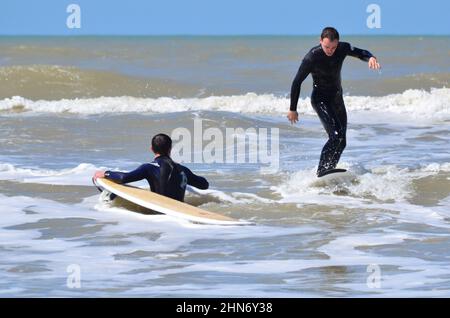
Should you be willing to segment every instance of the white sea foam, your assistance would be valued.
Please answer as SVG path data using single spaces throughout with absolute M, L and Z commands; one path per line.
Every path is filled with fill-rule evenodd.
M 0 101 L 0 111 L 13 111 L 39 113 L 66 113 L 89 114 L 138 112 L 139 113 L 164 113 L 186 111 L 223 111 L 249 113 L 285 113 L 289 104 L 289 98 L 276 96 L 272 94 L 262 94 L 248 93 L 244 95 L 228 96 L 214 96 L 203 98 L 191 98 L 177 99 L 169 97 L 151 98 L 138 98 L 125 96 L 121 97 L 104 97 L 89 99 L 65 99 L 54 101 L 42 100 L 34 101 L 18 96 L 4 99 Z M 345 102 L 348 110 L 353 112 L 360 111 L 368 111 L 394 114 L 418 120 L 428 119 L 439 120 L 450 120 L 450 88 L 436 88 L 429 91 L 414 89 L 410 89 L 398 94 L 392 94 L 380 97 L 364 96 L 344 96 Z M 308 97 L 299 101 L 299 109 L 300 113 L 314 114 Z
M 344 201 L 348 207 L 353 196 L 359 199 L 375 199 L 381 201 L 387 201 L 404 202 L 414 194 L 412 183 L 413 179 L 421 178 L 450 170 L 450 163 L 433 163 L 422 166 L 416 169 L 400 168 L 394 165 L 390 165 L 378 166 L 366 169 L 343 162 L 339 167 L 348 169 L 356 173 L 356 180 L 338 185 L 332 185 L 321 187 L 315 187 L 313 183 L 317 180 L 315 169 L 301 170 L 295 173 L 279 185 L 272 186 L 271 189 L 278 193 L 283 197 L 282 202 L 294 202 L 299 204 L 312 203 L 320 204 L 324 202 L 324 195 L 331 195 L 327 200 L 327 204 L 335 203 L 340 204 Z M 341 196 L 333 196 L 333 193 L 343 191 L 349 195 L 344 198 Z
M 74 168 L 58 169 L 54 170 L 50 169 L 28 168 L 18 167 L 8 163 L 0 163 L 0 180 L 9 180 L 27 183 L 34 183 L 60 185 L 80 185 L 84 186 L 88 185 L 92 185 L 91 179 L 95 171 L 106 169 L 103 167 L 97 167 L 94 165 L 86 163 L 82 163 Z
M 86 198 L 81 204 L 69 205 L 43 199 L 24 197 L 6 197 L 0 194 L 0 210 L 3 216 L 0 220 L 1 236 L 4 248 L 8 249 L 7 256 L 2 262 L 2 281 L 12 283 L 17 281 L 17 275 L 10 269 L 46 259 L 42 266 L 48 271 L 20 275 L 25 284 L 34 279 L 45 281 L 37 284 L 44 295 L 75 295 L 77 291 L 65 288 L 67 265 L 76 264 L 81 267 L 82 295 L 112 295 L 106 289 L 124 288 L 122 295 L 181 295 L 185 294 L 201 296 L 208 290 L 208 295 L 245 295 L 245 291 L 261 297 L 275 294 L 281 296 L 305 295 L 312 292 L 298 287 L 298 283 L 312 275 L 302 271 L 335 266 L 365 268 L 370 264 L 380 264 L 383 276 L 382 288 L 377 292 L 410 295 L 417 294 L 411 288 L 423 282 L 436 284 L 449 272 L 445 264 L 424 260 L 419 257 L 381 255 L 366 249 L 381 246 L 397 246 L 408 240 L 427 239 L 420 233 L 408 233 L 396 230 L 384 229 L 368 233 L 335 233 L 317 247 L 317 251 L 329 257 L 302 257 L 302 253 L 295 255 L 294 250 L 311 242 L 317 242 L 317 235 L 327 235 L 327 231 L 315 225 L 307 225 L 292 227 L 257 226 L 253 227 L 231 227 L 203 226 L 182 222 L 160 216 L 148 217 L 105 207 L 96 210 L 97 196 Z M 35 223 L 66 219 L 92 220 L 93 224 L 77 225 L 83 229 L 97 227 L 97 231 L 92 233 L 67 229 L 74 236 L 67 236 L 67 232 L 53 228 L 55 238 L 40 238 L 41 232 L 49 230 L 44 224 L 39 227 Z M 343 281 L 343 287 L 359 292 L 369 292 L 364 277 L 360 282 L 354 279 Z M 272 285 L 270 281 L 257 284 L 251 279 L 256 275 L 261 278 L 265 275 L 282 279 L 286 287 L 285 292 L 279 291 L 279 284 Z M 219 283 L 212 286 L 195 279 L 205 272 Z M 393 275 L 384 272 L 385 266 L 397 266 L 404 270 Z M 18 287 L 10 292 L 14 295 L 26 295 L 31 292 L 24 284 L 24 291 Z M 231 277 L 246 277 L 251 280 L 245 284 L 240 284 Z M 173 283 L 159 283 L 170 276 Z M 15 229 L 9 227 L 21 224 L 29 224 Z M 220 278 L 230 276 L 229 283 Z M 27 214 L 25 210 L 32 210 L 34 214 Z M 244 249 L 251 249 L 253 253 L 247 253 Z M 439 295 L 430 291 L 427 295 Z M 291 247 L 296 249 L 284 252 Z M 406 286 L 401 282 L 410 282 Z
M 51 185 L 84 186 L 92 186 L 92 177 L 97 170 L 117 170 L 117 168 L 98 167 L 89 163 L 82 163 L 73 168 L 57 169 L 23 168 L 7 163 L 0 163 L 0 180 L 6 180 L 24 183 L 44 184 Z M 238 203 L 248 203 L 257 202 L 270 203 L 272 201 L 250 193 L 235 192 L 228 194 L 222 191 L 215 189 L 201 190 L 188 186 L 187 201 L 196 197 L 204 198 L 203 202 L 205 202 L 217 200 L 221 202 Z M 148 184 L 145 180 L 133 183 L 133 185 L 144 188 L 148 188 Z

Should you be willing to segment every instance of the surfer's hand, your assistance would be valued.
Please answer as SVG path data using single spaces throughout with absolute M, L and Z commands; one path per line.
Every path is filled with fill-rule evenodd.
M 376 58 L 375 57 L 371 57 L 368 62 L 368 65 L 370 69 L 372 69 L 377 70 L 381 68 L 380 64 L 378 63 Z
M 104 178 L 105 176 L 105 172 L 103 171 L 98 171 L 94 173 L 93 179 L 96 180 L 98 178 Z
M 298 112 L 296 111 L 289 111 L 287 116 L 288 120 L 292 123 L 290 124 L 296 124 L 294 123 L 298 122 Z

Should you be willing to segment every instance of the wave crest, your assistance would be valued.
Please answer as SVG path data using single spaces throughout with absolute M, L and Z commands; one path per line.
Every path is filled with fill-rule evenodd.
M 7 112 L 61 113 L 90 114 L 117 113 L 166 113 L 186 111 L 223 111 L 247 113 L 260 113 L 264 114 L 277 113 L 285 113 L 289 108 L 289 99 L 285 97 L 278 97 L 272 94 L 262 94 L 248 93 L 244 95 L 224 96 L 213 96 L 202 98 L 173 98 L 169 97 L 151 98 L 141 98 L 125 96 L 119 97 L 105 97 L 86 99 L 63 99 L 54 101 L 40 100 L 34 101 L 18 96 L 0 100 L 0 111 Z M 419 119 L 450 120 L 450 88 L 435 88 L 428 91 L 411 89 L 399 94 L 392 94 L 380 97 L 360 96 L 348 96 L 344 97 L 347 108 L 351 112 L 368 111 L 406 115 Z M 309 98 L 299 100 L 299 111 L 304 114 L 315 114 L 310 105 Z

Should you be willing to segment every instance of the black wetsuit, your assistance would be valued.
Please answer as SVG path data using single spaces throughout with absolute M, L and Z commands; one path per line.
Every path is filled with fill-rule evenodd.
M 322 151 L 317 173 L 319 175 L 328 170 L 335 168 L 346 145 L 347 116 L 342 94 L 341 77 L 341 70 L 344 59 L 347 55 L 359 58 L 364 61 L 368 61 L 373 55 L 368 51 L 353 47 L 349 43 L 343 42 L 339 42 L 337 48 L 332 56 L 327 56 L 320 45 L 311 49 L 304 58 L 300 66 L 291 88 L 291 96 L 290 111 L 296 111 L 302 83 L 311 72 L 313 79 L 313 89 L 311 97 L 311 104 L 318 115 L 327 133 L 329 138 Z
M 198 176 L 193 173 L 186 167 L 172 161 L 172 159 L 166 156 L 159 156 L 150 163 L 143 164 L 136 169 L 128 173 L 112 171 L 105 171 L 105 177 L 118 183 L 126 183 L 133 182 L 145 179 L 148 181 L 151 191 L 180 201 L 184 201 L 184 197 L 187 184 L 200 189 L 206 189 L 210 186 L 205 178 Z

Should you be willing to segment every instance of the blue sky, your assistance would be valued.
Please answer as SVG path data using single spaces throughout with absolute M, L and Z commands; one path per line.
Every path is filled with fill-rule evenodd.
M 415 34 L 450 35 L 450 26 L 448 16 L 450 9 L 450 1 L 444 0 L 409 1 L 405 0 L 346 0 L 342 1 L 322 0 L 297 1 L 293 0 L 157 0 L 129 0 L 125 1 L 113 0 L 2 0 L 0 10 L 0 35 L 86 35 L 90 34 L 111 35 L 269 35 L 317 35 L 324 26 L 333 25 L 343 34 L 369 34 L 373 35 L 394 34 Z M 69 15 L 66 11 L 67 5 L 74 3 L 81 7 L 81 29 L 69 29 L 66 25 L 66 20 Z M 372 3 L 378 4 L 381 10 L 381 28 L 368 29 L 366 22 L 369 15 L 366 11 L 367 6 Z

